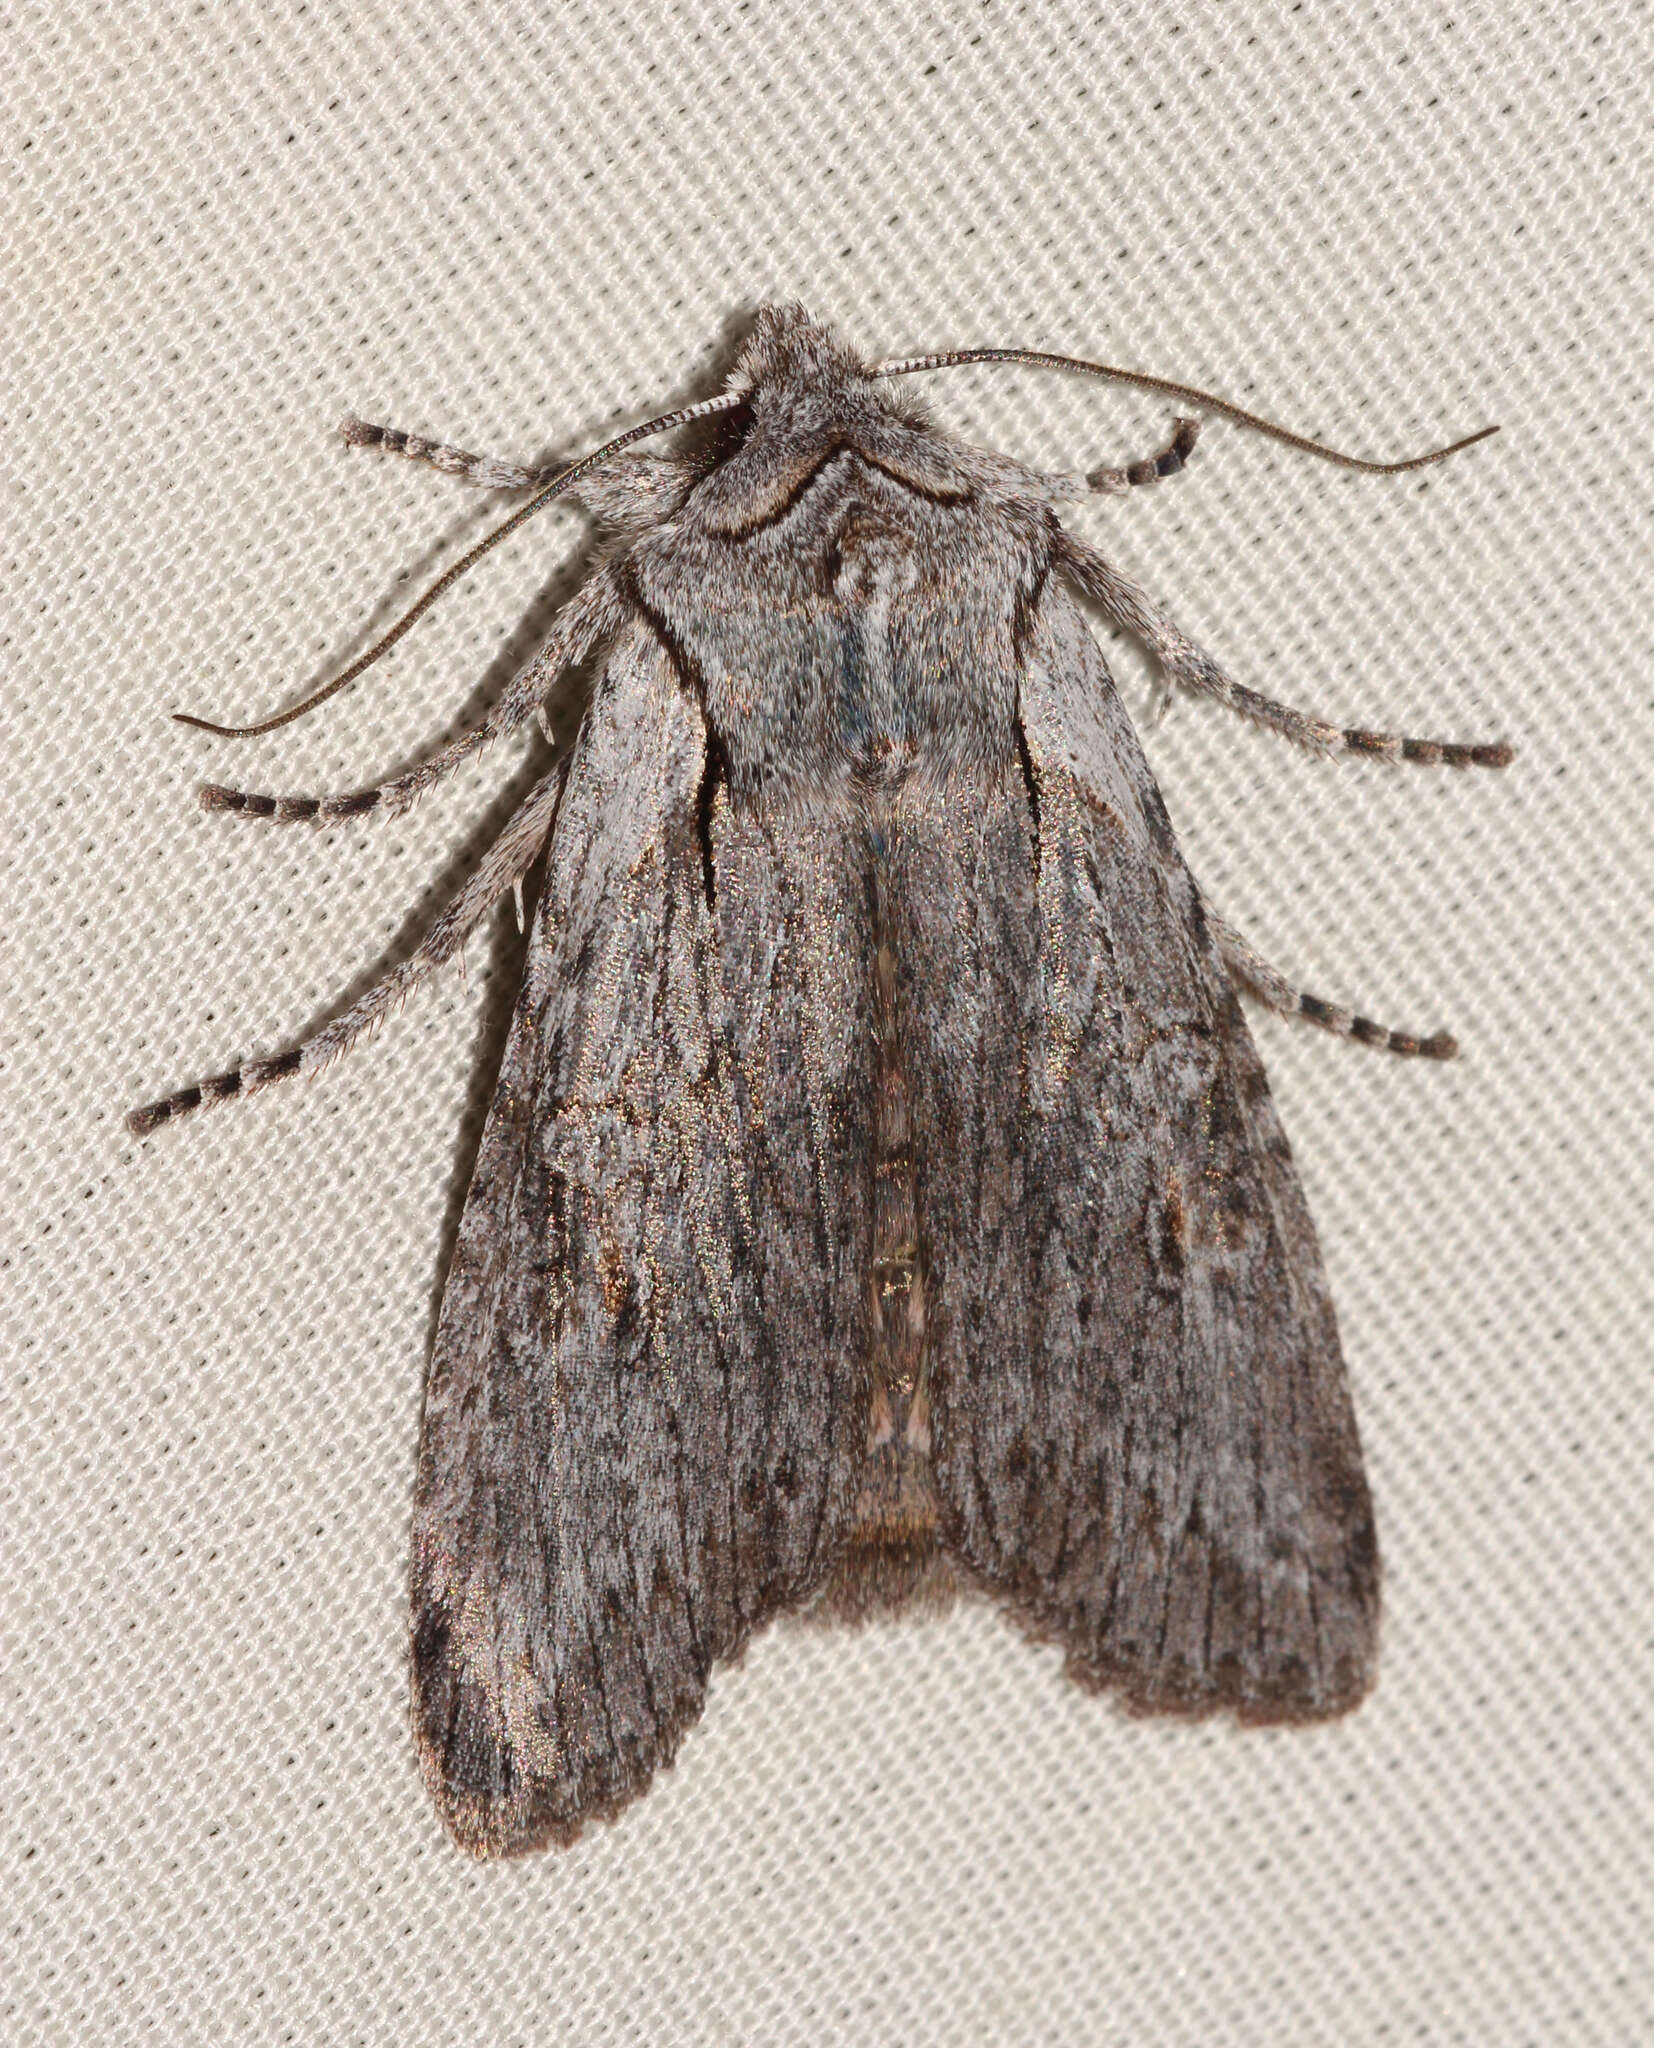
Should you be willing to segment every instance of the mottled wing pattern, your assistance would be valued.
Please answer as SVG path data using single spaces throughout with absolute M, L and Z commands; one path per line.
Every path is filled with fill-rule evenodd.
M 530 961 L 447 1285 L 426 1403 L 415 1517 L 413 1654 L 416 1728 L 426 1775 L 455 1837 L 481 1855 L 561 1838 L 640 1791 L 702 1707 L 708 1673 L 773 1612 L 809 1597 L 841 1545 L 865 1439 L 871 973 L 864 886 L 837 833 L 736 817 L 709 767 L 704 719 L 667 652 L 640 623 L 609 657 L 571 768 L 530 945 Z
M 1348 1709 L 1371 1683 L 1377 1619 L 1377 1558 L 1350 1397 L 1316 1241 L 1260 1066 L 1148 769 L 1088 628 L 1064 590 L 1049 586 L 1027 639 L 1022 685 L 1025 774 L 913 804 L 892 844 L 893 936 L 920 1177 L 934 1468 L 945 1547 L 969 1573 L 1065 1647 L 1072 1674 L 1154 1711 L 1235 1708 L 1247 1719 L 1311 1718 Z

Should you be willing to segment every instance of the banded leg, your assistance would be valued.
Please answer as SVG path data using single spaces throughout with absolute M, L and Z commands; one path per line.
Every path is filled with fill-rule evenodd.
M 191 1111 L 252 1092 L 293 1075 L 310 1075 L 348 1051 L 362 1033 L 370 1030 L 423 979 L 454 956 L 499 897 L 518 883 L 541 851 L 553 821 L 562 784 L 561 767 L 537 784 L 489 849 L 476 872 L 432 924 L 415 955 L 377 983 L 345 1013 L 282 1053 L 250 1062 L 127 1114 L 128 1128 L 139 1137 Z
M 1156 455 L 1118 468 L 1100 467 L 1087 473 L 1085 480 L 1091 492 L 1098 494 L 1118 494 L 1131 487 L 1151 484 L 1181 471 L 1185 466 L 1197 442 L 1201 423 L 1198 419 L 1179 417 L 1174 420 L 1174 432 L 1169 442 Z
M 1512 760 L 1515 750 L 1506 743 L 1458 743 L 1335 726 L 1234 682 L 1211 657 L 1194 645 L 1142 589 L 1115 570 L 1096 549 L 1064 531 L 1059 559 L 1084 593 L 1094 599 L 1111 620 L 1140 640 L 1175 682 L 1326 756 L 1351 753 L 1419 763 L 1502 768 Z
M 279 823 L 308 820 L 324 824 L 373 812 L 388 816 L 402 812 L 480 749 L 517 728 L 535 713 L 561 671 L 585 659 L 601 640 L 616 632 L 627 614 L 614 576 L 600 568 L 586 582 L 555 619 L 547 644 L 519 671 L 488 715 L 476 726 L 399 776 L 355 793 L 320 797 L 267 795 L 210 784 L 202 786 L 198 798 L 204 809 L 270 819 Z
M 1457 1042 L 1446 1032 L 1425 1038 L 1392 1029 L 1296 988 L 1281 972 L 1262 958 L 1238 931 L 1204 905 L 1206 921 L 1231 976 L 1269 1008 L 1281 1014 L 1301 1016 L 1324 1029 L 1404 1056 L 1449 1059 L 1457 1055 Z
M 352 417 L 341 422 L 340 433 L 349 447 L 378 448 L 426 463 L 469 484 L 483 488 L 503 490 L 522 489 L 549 481 L 561 464 L 537 470 L 496 458 L 472 453 L 393 428 L 374 425 Z

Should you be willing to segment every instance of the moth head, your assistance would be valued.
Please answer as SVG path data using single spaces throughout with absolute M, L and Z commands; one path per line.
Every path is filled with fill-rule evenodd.
M 873 387 L 868 365 L 830 329 L 813 319 L 800 304 L 786 303 L 761 305 L 730 378 L 731 388 L 749 391 L 755 409 L 771 409 L 812 394 L 843 393 L 847 387 Z
M 708 530 L 740 534 L 777 516 L 837 451 L 847 448 L 859 451 L 892 477 L 922 489 L 948 491 L 954 480 L 949 456 L 929 430 L 921 406 L 896 398 L 865 361 L 796 303 L 761 306 L 732 372 L 724 404 L 735 401 L 724 425 L 709 435 L 706 476 L 694 494 L 695 515 Z

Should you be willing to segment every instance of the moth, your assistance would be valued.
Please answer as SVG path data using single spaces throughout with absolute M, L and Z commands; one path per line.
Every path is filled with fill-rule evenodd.
M 786 1609 L 882 1616 L 975 1588 L 1064 1651 L 1070 1675 L 1143 1711 L 1314 1721 L 1354 1707 L 1375 1677 L 1380 1570 L 1352 1403 L 1317 1241 L 1237 994 L 1402 1053 L 1449 1056 L 1453 1042 L 1392 1032 L 1297 990 L 1204 905 L 1081 604 L 1143 641 L 1168 679 L 1322 753 L 1502 767 L 1511 751 L 1338 729 L 1237 685 L 1054 511 L 1065 499 L 1125 491 L 1181 469 L 1197 440 L 1188 417 L 1154 458 L 1085 476 L 1042 472 L 951 438 L 896 380 L 971 360 L 1056 364 L 1178 396 L 1356 469 L 1414 469 L 1482 436 L 1394 465 L 1346 458 L 1208 394 L 1143 375 L 1010 349 L 866 362 L 797 306 L 764 306 L 721 394 L 649 422 L 557 472 L 537 472 L 351 421 L 346 436 L 533 499 L 435 588 L 557 493 L 577 491 L 601 532 L 589 577 L 483 722 L 403 775 L 342 798 L 270 797 L 212 785 L 205 806 L 280 821 L 398 813 L 484 744 L 525 724 L 564 670 L 593 661 L 595 680 L 573 752 L 536 786 L 413 958 L 313 1038 L 131 1114 L 134 1131 L 326 1064 L 438 965 L 544 854 L 522 983 L 446 1286 L 426 1395 L 413 1516 L 412 1718 L 424 1775 L 455 1841 L 481 1857 L 565 1841 L 642 1792 L 702 1711 L 711 1672 Z M 673 455 L 624 453 L 634 439 L 696 421 L 701 439 Z

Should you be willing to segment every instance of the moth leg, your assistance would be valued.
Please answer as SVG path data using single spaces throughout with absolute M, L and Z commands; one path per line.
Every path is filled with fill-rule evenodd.
M 1097 550 L 1064 531 L 1059 558 L 1083 592 L 1094 600 L 1112 621 L 1141 641 L 1173 681 L 1323 755 L 1351 753 L 1419 763 L 1502 768 L 1512 760 L 1515 749 L 1503 742 L 1466 744 L 1334 726 L 1233 681 L 1210 656 L 1194 645 L 1144 591 L 1114 569 Z
M 1298 989 L 1276 968 L 1261 957 L 1235 928 L 1204 906 L 1207 924 L 1230 975 L 1269 1008 L 1281 1014 L 1302 1016 L 1322 1028 L 1401 1055 L 1445 1059 L 1457 1056 L 1457 1041 L 1444 1031 L 1425 1037 L 1390 1029 L 1348 1009 Z
M 601 569 L 592 575 L 558 616 L 546 645 L 519 671 L 488 715 L 476 726 L 397 777 L 356 792 L 319 797 L 269 795 L 209 784 L 199 790 L 201 808 L 287 822 L 306 820 L 324 824 L 373 812 L 389 817 L 403 811 L 480 749 L 517 728 L 536 712 L 561 671 L 585 659 L 602 639 L 614 632 L 625 615 L 618 584 L 612 575 Z
M 1174 421 L 1174 432 L 1169 442 L 1154 455 L 1121 467 L 1099 467 L 1087 473 L 1085 481 L 1094 494 L 1118 494 L 1132 487 L 1154 483 L 1183 470 L 1196 444 L 1201 424 L 1198 419 L 1178 417 Z
M 476 454 L 397 429 L 374 425 L 352 417 L 341 422 L 340 433 L 349 447 L 378 448 L 426 463 L 471 485 L 496 490 L 524 489 L 549 480 L 559 467 L 531 468 L 489 456 Z
M 541 851 L 553 820 L 563 780 L 560 767 L 537 784 L 490 847 L 474 875 L 436 918 L 414 955 L 378 982 L 346 1012 L 282 1053 L 253 1061 L 127 1114 L 128 1128 L 138 1137 L 199 1107 L 210 1106 L 292 1076 L 312 1074 L 349 1050 L 361 1033 L 369 1031 L 423 979 L 454 956 L 499 897 L 523 876 Z

